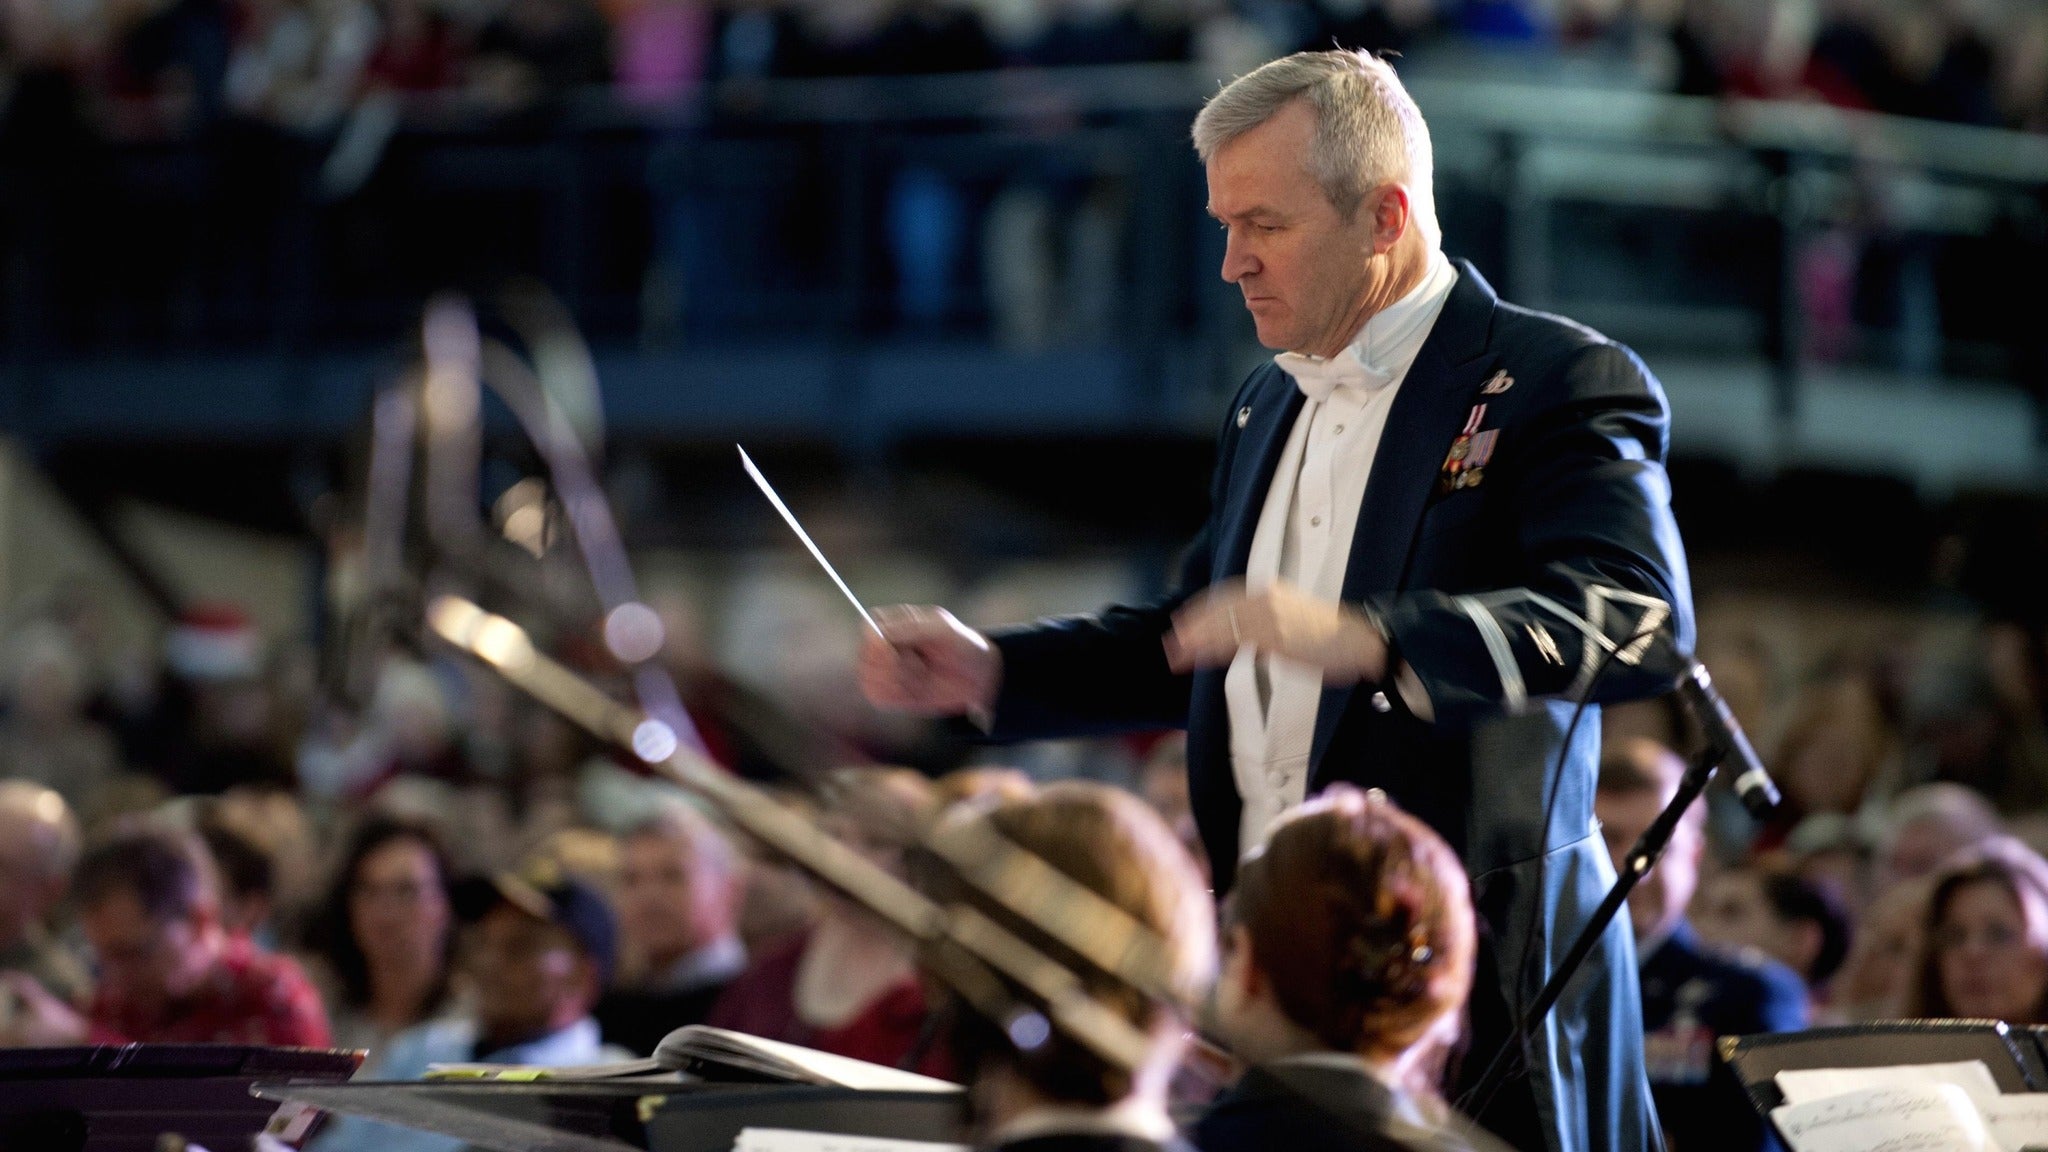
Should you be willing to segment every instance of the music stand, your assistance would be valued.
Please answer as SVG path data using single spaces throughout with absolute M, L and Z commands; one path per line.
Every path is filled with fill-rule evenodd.
M 253 1091 L 264 1099 L 294 1102 L 440 1134 L 505 1152 L 729 1152 L 743 1127 L 770 1127 L 937 1142 L 962 1142 L 966 1118 L 964 1093 L 871 1091 L 808 1085 L 768 1084 L 713 1084 L 665 1076 L 581 1080 L 356 1082 L 347 1084 L 258 1084 Z
M 1786 1033 L 1722 1037 L 1718 1042 L 1719 1053 L 1741 1082 L 1756 1109 L 1766 1117 L 1785 1101 L 1774 1080 L 1778 1071 L 1824 1068 L 1860 1068 L 1976 1061 L 1983 1061 L 2002 1093 L 2040 1092 L 2045 1082 L 2037 1074 L 2040 1058 L 2026 1059 L 2022 1037 L 2002 1022 L 1991 1020 L 1912 1020 L 1872 1023 Z
M 361 1063 L 363 1052 L 212 1044 L 0 1049 L 0 1152 L 155 1152 L 165 1134 L 213 1149 L 247 1148 L 278 1109 L 251 1096 L 250 1087 L 256 1080 L 286 1077 L 325 1082 L 345 1081 Z

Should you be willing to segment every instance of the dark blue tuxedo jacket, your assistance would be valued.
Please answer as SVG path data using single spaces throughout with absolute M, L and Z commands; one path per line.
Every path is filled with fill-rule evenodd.
M 1365 493 L 1344 582 L 1344 598 L 1379 611 L 1399 657 L 1415 671 L 1433 704 L 1429 720 L 1411 714 L 1391 685 L 1328 688 L 1320 704 L 1311 763 L 1311 792 L 1336 779 L 1380 787 L 1443 834 L 1464 855 L 1485 937 L 1472 1008 L 1470 1066 L 1485 1063 L 1603 894 L 1613 871 L 1591 820 L 1600 724 L 1592 706 L 1565 748 L 1573 702 L 1649 696 L 1669 687 L 1624 642 L 1655 626 L 1689 649 L 1692 629 L 1689 583 L 1664 469 L 1669 413 L 1661 388 L 1632 352 L 1577 324 L 1503 303 L 1468 263 L 1457 261 L 1459 279 L 1393 403 Z M 1240 803 L 1232 775 L 1223 669 L 1175 676 L 1160 643 L 1182 601 L 1214 582 L 1243 574 L 1264 498 L 1303 397 L 1288 375 L 1268 364 L 1247 378 L 1223 423 L 1207 524 L 1186 552 L 1174 590 L 1157 602 L 995 632 L 1006 670 L 990 733 L 998 740 L 1096 734 L 1143 727 L 1186 726 L 1192 801 L 1220 892 L 1229 886 L 1239 854 Z M 1613 925 L 1531 1049 L 1531 1075 L 1480 1118 L 1517 1148 L 1631 1152 L 1657 1145 L 1642 1062 L 1642 1033 L 1632 940 L 1624 917 Z M 1453 462 L 1453 447 L 1469 426 L 1488 436 L 1479 477 L 1469 476 L 1476 436 Z M 1555 814 L 1546 822 L 1545 797 L 1555 787 Z

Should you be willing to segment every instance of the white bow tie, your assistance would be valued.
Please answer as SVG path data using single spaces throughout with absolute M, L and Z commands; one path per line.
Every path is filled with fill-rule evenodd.
M 1307 398 L 1319 402 L 1326 401 L 1338 387 L 1351 387 L 1370 392 L 1392 383 L 1391 375 L 1374 369 L 1362 361 L 1355 346 L 1349 346 L 1335 356 L 1325 359 L 1293 352 L 1285 352 L 1275 356 L 1275 363 L 1293 379 Z

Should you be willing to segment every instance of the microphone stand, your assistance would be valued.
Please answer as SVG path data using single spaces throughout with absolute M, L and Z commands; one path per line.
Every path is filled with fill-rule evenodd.
M 1577 935 L 1479 1083 L 1463 1097 L 1476 1105 L 1466 1113 L 1473 1116 L 1486 1107 L 1511 1074 L 1511 1054 L 1524 1051 L 1636 886 L 1660 858 L 1689 808 L 1704 792 L 1722 763 L 1734 750 L 1712 737 L 1689 762 L 1672 799 L 1624 857 L 1616 880 Z

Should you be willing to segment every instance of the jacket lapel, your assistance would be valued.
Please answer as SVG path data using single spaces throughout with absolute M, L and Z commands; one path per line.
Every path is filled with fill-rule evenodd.
M 1251 543 L 1276 469 L 1297 416 L 1305 402 L 1303 394 L 1277 365 L 1269 364 L 1260 370 L 1266 375 L 1248 394 L 1246 405 L 1249 411 L 1234 450 L 1224 504 L 1216 520 L 1222 527 L 1216 546 L 1212 577 L 1215 581 L 1242 576 L 1246 571 Z
M 1395 398 L 1375 456 L 1353 538 L 1343 586 L 1343 600 L 1354 605 L 1372 596 L 1397 591 L 1423 513 L 1451 445 L 1468 418 L 1473 399 L 1497 358 L 1488 350 L 1496 294 L 1469 263 L 1459 259 L 1457 282 Z M 1322 758 L 1356 686 L 1326 688 L 1320 700 L 1311 755 L 1311 785 L 1319 778 Z

